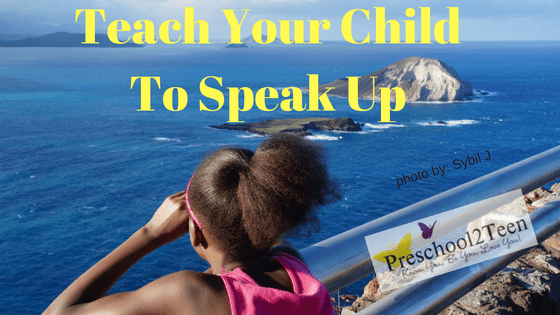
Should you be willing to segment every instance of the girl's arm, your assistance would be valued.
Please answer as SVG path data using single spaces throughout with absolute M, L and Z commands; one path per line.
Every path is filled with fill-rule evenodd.
M 128 239 L 116 249 L 88 270 L 76 280 L 54 300 L 52 304 L 47 308 L 44 314 L 67 314 L 92 313 L 114 307 L 119 309 L 110 309 L 111 313 L 129 313 L 139 307 L 146 307 L 145 302 L 160 294 L 164 296 L 163 292 L 158 292 L 158 286 L 167 286 L 178 276 L 174 274 L 155 281 L 151 284 L 137 291 L 117 294 L 103 298 L 116 281 L 134 264 L 147 254 L 165 244 L 174 241 L 188 232 L 188 212 L 185 207 L 185 192 L 183 191 L 167 198 L 148 223 L 137 231 Z

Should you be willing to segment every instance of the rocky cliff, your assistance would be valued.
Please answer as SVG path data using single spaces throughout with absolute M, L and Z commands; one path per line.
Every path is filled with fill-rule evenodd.
M 438 60 L 429 58 L 409 57 L 390 65 L 382 69 L 361 77 L 358 81 L 358 97 L 365 99 L 373 99 L 373 86 L 371 77 L 375 75 L 375 97 L 380 98 L 380 92 L 379 87 L 400 87 L 405 92 L 406 102 L 423 101 L 457 101 L 473 95 L 473 90 L 471 84 L 461 79 L 457 73 L 453 68 Z M 348 97 L 348 78 L 343 78 L 319 86 L 320 92 L 324 92 L 327 87 L 335 87 L 335 89 L 329 91 L 329 95 L 336 95 L 344 97 Z

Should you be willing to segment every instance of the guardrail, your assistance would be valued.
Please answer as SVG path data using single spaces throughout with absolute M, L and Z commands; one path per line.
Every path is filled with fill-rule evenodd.
M 308 247 L 301 251 L 315 277 L 325 284 L 330 292 L 336 291 L 374 272 L 364 237 L 379 232 L 449 210 L 514 190 L 519 189 L 525 194 L 560 177 L 560 146 L 549 150 L 479 178 L 370 222 Z M 372 314 L 380 312 L 387 314 L 397 313 L 402 314 L 418 314 L 426 312 L 434 312 L 445 307 L 498 271 L 509 262 L 519 257 L 522 253 L 518 252 L 447 274 L 443 277 L 437 277 L 437 284 L 431 279 L 399 289 L 361 312 L 359 314 Z M 552 205 L 534 212 L 530 217 L 538 222 L 533 223 L 539 242 L 560 229 L 560 201 Z M 437 303 L 432 302 L 425 296 L 432 296 Z M 446 296 L 445 301 L 439 298 Z M 411 303 L 402 303 L 407 300 Z

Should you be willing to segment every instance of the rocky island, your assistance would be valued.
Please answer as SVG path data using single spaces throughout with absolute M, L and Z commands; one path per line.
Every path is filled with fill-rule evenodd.
M 358 97 L 365 99 L 374 99 L 373 86 L 371 77 L 375 76 L 375 98 L 380 98 L 380 92 L 379 87 L 390 87 L 388 88 L 400 87 L 405 92 L 406 102 L 423 101 L 457 101 L 473 95 L 473 90 L 471 84 L 461 79 L 457 73 L 453 68 L 438 60 L 430 58 L 408 57 L 377 71 L 361 77 L 358 81 Z M 348 97 L 348 78 L 342 78 L 319 86 L 319 93 L 326 91 L 327 87 L 336 87 L 330 91 L 328 95 L 335 95 L 343 97 Z
M 216 126 L 210 126 L 211 128 L 244 131 L 261 135 L 270 135 L 283 132 L 295 133 L 301 136 L 311 135 L 312 133 L 308 130 L 339 131 L 362 131 L 361 125 L 355 122 L 350 118 L 339 118 L 335 119 L 327 118 L 303 118 L 301 119 L 286 119 L 274 120 L 272 119 L 259 122 L 255 122 L 236 124 L 224 124 Z

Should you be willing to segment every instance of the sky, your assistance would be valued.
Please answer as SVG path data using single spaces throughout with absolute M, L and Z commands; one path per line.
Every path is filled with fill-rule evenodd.
M 132 25 L 135 21 L 145 19 L 154 22 L 156 30 L 163 21 L 172 19 L 180 21 L 184 20 L 183 7 L 193 7 L 195 18 L 207 21 L 209 25 L 209 36 L 211 40 L 227 40 L 230 36 L 230 29 L 222 9 L 235 9 L 240 20 L 243 13 L 242 9 L 250 9 L 241 27 L 241 37 L 250 36 L 253 24 L 260 20 L 271 20 L 279 27 L 278 20 L 328 20 L 331 24 L 330 29 L 321 31 L 320 40 L 343 40 L 340 23 L 345 13 L 353 9 L 371 10 L 369 22 L 362 13 L 357 13 L 353 20 L 353 35 L 357 40 L 363 39 L 368 32 L 375 34 L 375 11 L 374 6 L 385 7 L 387 20 L 393 19 L 401 23 L 401 28 L 404 32 L 404 20 L 416 19 L 417 36 L 419 34 L 420 14 L 418 7 L 430 7 L 432 24 L 440 20 L 450 19 L 447 7 L 459 7 L 459 37 L 461 41 L 501 41 L 560 40 L 560 1 L 556 0 L 425 0 L 421 1 L 391 0 L 364 1 L 318 0 L 229 0 L 222 1 L 206 0 L 68 0 L 52 1 L 48 0 L 0 0 L 0 34 L 30 34 L 41 35 L 58 31 L 67 31 L 84 33 L 84 15 L 75 22 L 75 9 L 105 9 L 105 24 L 99 18 L 97 32 L 104 34 L 109 23 L 115 20 L 125 20 Z M 414 8 L 417 16 L 410 18 L 405 16 L 406 8 Z M 404 34 L 401 37 L 404 42 Z

